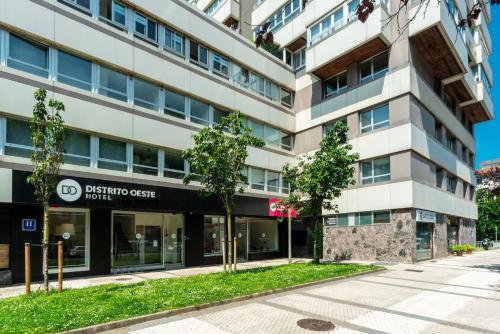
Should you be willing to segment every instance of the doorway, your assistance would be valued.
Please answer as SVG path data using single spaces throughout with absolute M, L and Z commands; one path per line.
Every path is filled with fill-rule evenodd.
M 432 259 L 433 255 L 433 247 L 432 240 L 433 224 L 429 223 L 417 223 L 416 240 L 416 257 L 417 261 Z
M 237 239 L 237 257 L 238 261 L 248 261 L 248 223 L 246 219 L 242 218 L 236 218 L 235 231 L 235 236 Z

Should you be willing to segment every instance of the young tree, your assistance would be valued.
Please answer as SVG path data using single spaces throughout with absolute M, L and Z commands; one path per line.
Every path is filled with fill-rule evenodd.
M 248 146 L 260 147 L 264 146 L 264 141 L 251 135 L 251 129 L 244 126 L 241 112 L 234 112 L 227 116 L 223 117 L 221 123 L 213 126 L 204 128 L 197 134 L 193 136 L 194 142 L 194 147 L 184 151 L 182 156 L 190 164 L 190 173 L 183 178 L 184 184 L 188 184 L 195 179 L 200 179 L 201 186 L 200 191 L 203 196 L 216 196 L 220 199 L 227 214 L 226 222 L 228 234 L 228 257 L 229 271 L 232 271 L 232 236 L 231 215 L 234 204 L 234 199 L 237 192 L 242 194 L 244 190 L 243 186 L 247 181 L 247 177 L 241 173 L 248 155 L 247 150 Z
M 354 177 L 355 169 L 351 166 L 358 158 L 358 154 L 350 153 L 352 147 L 348 142 L 347 134 L 348 128 L 343 122 L 337 122 L 326 134 L 320 144 L 320 148 L 312 155 L 304 155 L 299 158 L 296 166 L 285 165 L 283 169 L 284 177 L 290 184 L 290 194 L 286 203 L 295 207 L 300 215 L 311 217 L 314 228 L 312 233 L 315 244 L 314 260 L 317 264 L 322 256 L 323 240 L 323 227 L 321 222 L 322 210 L 336 210 L 338 206 L 331 201 L 341 195 L 341 191 L 351 184 L 355 183 Z
M 47 92 L 43 89 L 38 89 L 34 94 L 36 102 L 33 108 L 33 117 L 30 124 L 32 132 L 32 140 L 34 151 L 31 157 L 33 168 L 32 174 L 28 177 L 27 181 L 34 186 L 36 198 L 43 207 L 43 237 L 42 241 L 43 255 L 43 276 L 44 282 L 43 286 L 45 293 L 49 293 L 48 268 L 49 216 L 48 218 L 49 200 L 56 188 L 59 175 L 59 169 L 62 162 L 64 127 L 64 122 L 60 113 L 65 109 L 63 103 L 50 98 L 47 109 L 46 102 Z

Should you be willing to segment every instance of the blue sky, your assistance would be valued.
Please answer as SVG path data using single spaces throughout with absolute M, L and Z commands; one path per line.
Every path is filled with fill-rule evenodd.
M 492 23 L 489 25 L 493 51 L 489 60 L 493 70 L 494 75 L 493 82 L 493 88 L 491 92 L 493 103 L 495 107 L 494 116 L 494 120 L 480 123 L 475 126 L 476 147 L 477 151 L 475 163 L 477 169 L 481 161 L 500 158 L 500 53 L 498 55 L 500 43 L 500 22 L 496 20 L 500 19 L 500 5 L 497 5 L 492 7 Z

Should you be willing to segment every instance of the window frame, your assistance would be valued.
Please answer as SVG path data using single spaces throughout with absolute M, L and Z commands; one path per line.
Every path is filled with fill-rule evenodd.
M 371 57 L 360 62 L 358 67 L 359 71 L 359 75 L 358 77 L 360 85 L 376 79 L 383 77 L 389 70 L 389 49 L 387 49 L 375 55 L 371 56 Z M 374 72 L 374 59 L 379 56 L 384 55 L 382 54 L 387 53 L 387 66 L 383 69 L 377 72 Z M 370 63 L 370 75 L 363 77 L 362 74 L 361 70 L 361 66 L 369 61 Z
M 229 59 L 217 53 L 213 52 L 211 52 L 211 56 L 212 60 L 211 62 L 212 72 L 213 72 L 222 76 L 226 78 L 229 78 L 230 63 Z M 219 69 L 216 68 L 216 62 L 218 65 Z M 226 72 L 225 72 L 221 69 L 226 68 Z
M 94 67 L 92 61 L 91 61 L 61 50 L 57 50 L 57 59 L 56 80 L 59 82 L 70 86 L 76 88 L 84 90 L 91 92 L 93 88 Z M 60 64 L 61 64 L 60 57 L 62 53 L 69 56 L 80 60 L 90 64 L 90 80 L 89 82 L 64 74 L 60 72 L 61 67 Z M 60 77 L 66 78 L 66 80 L 73 81 L 77 83 L 81 83 L 83 85 L 88 85 L 88 89 L 74 84 L 69 83 L 66 81 L 60 81 Z
M 5 61 L 6 66 L 13 69 L 36 76 L 45 78 L 49 79 L 51 75 L 51 64 L 50 47 L 44 44 L 22 36 L 8 32 L 7 35 L 7 44 L 5 47 L 5 54 L 6 56 Z M 12 37 L 20 40 L 37 48 L 46 50 L 46 68 L 40 67 L 12 57 L 10 54 L 12 42 Z M 9 62 L 21 65 L 21 67 L 30 68 L 34 69 L 34 72 L 24 69 L 10 65 L 9 66 Z M 36 73 L 36 71 L 46 73 L 46 75 L 41 75 Z
M 163 168 L 161 172 L 161 176 L 169 178 L 178 179 L 183 178 L 186 173 L 187 168 L 185 167 L 187 166 L 186 161 L 182 159 L 182 151 L 174 149 L 164 148 L 163 151 Z M 180 153 L 181 155 L 180 157 L 183 161 L 183 169 L 179 170 L 171 168 L 166 168 L 167 164 L 165 164 L 165 161 L 167 161 L 167 157 L 169 152 L 176 153 Z M 172 177 L 174 176 L 167 175 L 167 173 L 178 174 L 178 177 Z
M 134 11 L 134 21 L 133 34 L 138 37 L 154 44 L 158 45 L 158 38 L 159 26 L 158 22 L 157 22 L 149 17 L 148 16 L 136 11 Z M 143 34 L 137 30 L 138 17 L 144 18 L 145 22 L 144 26 L 145 28 L 145 34 Z M 149 24 L 151 23 L 155 25 L 155 37 L 153 40 L 149 35 Z
M 347 70 L 344 70 L 324 80 L 323 81 L 323 99 L 326 99 L 330 97 L 335 95 L 339 95 L 347 91 L 348 90 L 347 79 Z M 331 80 L 331 79 L 335 79 L 336 85 L 336 90 L 329 93 L 328 94 L 326 89 L 327 87 L 327 82 Z M 340 87 L 340 77 L 342 76 L 345 75 L 346 82 L 345 86 Z
M 204 234 L 203 243 L 203 256 L 205 257 L 218 256 L 222 256 L 222 248 L 219 241 L 219 244 L 219 250 L 218 252 L 208 253 L 205 252 L 205 233 L 206 233 L 205 229 L 206 225 L 214 225 L 216 224 L 208 224 L 205 222 L 205 218 L 217 218 L 218 220 L 217 224 L 218 226 L 219 240 L 220 241 L 222 241 L 226 239 L 225 230 L 225 223 L 226 217 L 217 215 L 204 215 L 203 220 L 203 236 Z M 222 222 L 219 221 L 222 219 Z
M 133 80 L 134 90 L 134 105 L 140 107 L 150 110 L 157 111 L 159 110 L 160 96 L 160 87 L 146 80 L 141 79 L 134 76 Z M 136 84 L 143 84 L 152 86 L 149 88 L 154 88 L 156 92 L 156 101 L 151 102 L 138 97 L 137 94 Z M 136 102 L 138 101 L 139 103 Z
M 359 125 L 360 133 L 363 134 L 372 132 L 378 130 L 383 129 L 387 129 L 390 125 L 390 115 L 389 104 L 383 104 L 366 111 L 362 112 L 359 113 Z M 385 107 L 387 108 L 387 114 L 388 118 L 386 120 L 379 122 L 375 123 L 374 120 L 374 113 Z M 363 126 L 362 122 L 363 118 L 362 116 L 369 113 L 370 115 L 370 123 L 369 125 L 365 125 Z M 379 126 L 381 124 L 385 124 L 381 126 Z M 378 127 L 375 128 L 375 126 L 378 126 Z
M 170 28 L 165 26 L 164 29 L 164 43 L 163 47 L 165 50 L 181 56 L 185 56 L 186 43 L 185 42 L 185 37 L 174 30 Z M 167 34 L 169 34 L 170 33 L 171 38 L 171 43 L 169 43 L 173 45 L 168 45 L 166 41 L 167 41 Z M 175 47 L 177 41 L 180 42 L 180 53 Z
M 158 176 L 159 166 L 159 158 L 158 160 L 160 150 L 156 147 L 151 145 L 147 145 L 138 143 L 133 143 L 132 148 L 132 172 L 136 174 Z M 135 163 L 134 158 L 136 155 L 136 147 L 150 148 L 156 150 L 156 167 L 151 166 L 137 163 Z M 138 171 L 141 169 L 147 170 L 149 171 L 150 170 L 155 172 L 154 174 L 150 174 Z
M 33 144 L 29 145 L 20 144 L 9 142 L 7 138 L 8 128 L 8 124 L 9 120 L 17 122 L 27 123 L 26 124 L 31 130 L 29 121 L 22 120 L 15 118 L 7 117 L 4 118 L 5 130 L 4 134 L 0 134 L 3 138 L 2 139 L 2 145 L 3 143 L 2 151 L 3 155 L 6 155 L 20 158 L 24 158 L 29 159 L 31 155 L 35 149 Z M 8 148 L 12 148 L 29 152 L 27 157 L 19 155 L 11 155 L 6 152 Z
M 102 169 L 111 170 L 119 172 L 128 172 L 129 170 L 129 161 L 128 150 L 129 144 L 126 142 L 105 137 L 100 137 L 99 135 L 98 139 L 97 148 L 98 148 L 97 153 L 97 159 L 96 166 L 98 169 Z M 105 158 L 101 157 L 101 151 L 100 147 L 101 143 L 101 140 L 105 140 L 118 142 L 124 144 L 125 144 L 125 159 L 124 161 Z M 99 167 L 99 162 L 110 164 L 125 166 L 125 170 L 107 168 L 103 167 Z
M 118 71 L 117 71 L 111 68 L 103 66 L 99 66 L 98 69 L 99 72 L 98 76 L 97 91 L 100 95 L 113 99 L 124 102 L 128 102 L 129 98 L 129 86 L 128 81 L 129 83 L 130 77 L 126 74 L 122 72 Z M 125 93 L 116 90 L 112 88 L 110 88 L 103 86 L 101 78 L 103 69 L 110 72 L 114 72 L 119 74 L 125 76 Z M 116 97 L 103 94 L 101 91 L 109 92 L 113 95 L 123 96 L 124 98 L 123 100 Z
M 81 131 L 70 129 L 66 129 L 65 132 L 65 136 L 66 136 L 68 132 L 72 132 L 88 136 L 89 151 L 89 155 L 87 156 L 82 155 L 78 154 L 70 153 L 63 152 L 63 163 L 66 164 L 79 166 L 90 167 L 92 166 L 92 136 L 88 133 Z M 66 156 L 78 159 L 83 159 L 88 160 L 88 165 L 77 164 L 68 162 L 66 162 L 64 158 Z M 67 142 L 65 137 L 65 139 L 63 143 L 63 145 Z
M 169 89 L 163 89 L 164 93 L 163 114 L 182 119 L 186 120 L 187 113 L 186 110 L 186 101 L 187 97 L 185 95 L 181 94 Z M 169 107 L 166 106 L 167 101 L 167 92 L 170 93 L 183 97 L 183 111 L 179 110 Z M 166 113 L 165 110 L 169 111 L 171 113 Z M 169 114 L 172 113 L 176 115 Z
M 360 164 L 360 174 L 361 184 L 364 185 L 386 182 L 390 181 L 391 176 L 390 157 L 391 156 L 384 156 L 386 157 L 381 157 L 369 160 L 363 161 Z M 388 161 L 389 171 L 389 173 L 376 175 L 375 172 L 375 161 L 386 160 Z M 372 164 L 371 165 L 371 171 L 370 175 L 364 175 L 363 168 L 363 164 L 367 164 L 368 163 Z M 388 177 L 388 180 L 384 179 L 376 181 L 377 178 L 385 178 Z M 369 180 L 371 182 L 365 182 L 365 180 Z
M 209 67 L 210 61 L 210 53 L 209 48 L 208 48 L 197 42 L 191 40 L 190 43 L 190 47 L 189 58 L 190 62 L 198 65 L 206 69 L 210 68 Z M 207 50 L 206 51 L 206 58 L 207 62 L 205 63 L 201 62 L 200 59 L 201 49 Z M 196 45 L 197 59 L 193 59 L 191 54 L 192 48 L 195 44 Z

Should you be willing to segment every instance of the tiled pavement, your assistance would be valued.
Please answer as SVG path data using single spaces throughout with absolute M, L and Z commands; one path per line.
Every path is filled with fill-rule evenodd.
M 222 271 L 222 265 L 216 265 L 212 266 L 194 267 L 157 271 L 141 272 L 83 278 L 65 279 L 63 283 L 63 288 L 70 288 L 74 289 L 113 283 L 124 284 L 139 282 L 146 280 L 170 278 L 218 272 Z M 248 269 L 260 267 L 264 267 L 282 265 L 288 263 L 288 259 L 275 259 L 271 260 L 267 260 L 247 262 L 237 263 L 238 269 Z M 24 293 L 25 288 L 23 284 L 10 286 L 0 287 L 0 299 L 19 295 Z M 31 289 L 33 292 L 41 288 L 40 283 L 33 283 Z M 302 259 L 293 259 L 293 263 L 300 262 L 305 262 L 310 260 Z M 57 281 L 51 281 L 50 286 L 55 289 L 57 286 Z
M 292 333 L 311 333 L 298 327 L 296 323 L 299 319 L 312 318 L 332 321 L 336 326 L 332 333 L 394 333 L 403 334 L 423 333 L 427 334 L 450 333 L 454 334 L 471 333 L 500 333 L 500 250 L 496 251 L 480 252 L 462 258 L 450 257 L 437 261 L 430 261 L 412 265 L 402 264 L 388 266 L 387 271 L 264 297 L 249 301 L 230 304 L 108 332 L 107 334 L 129 333 L 138 334 L 181 333 L 249 333 L 253 334 Z

